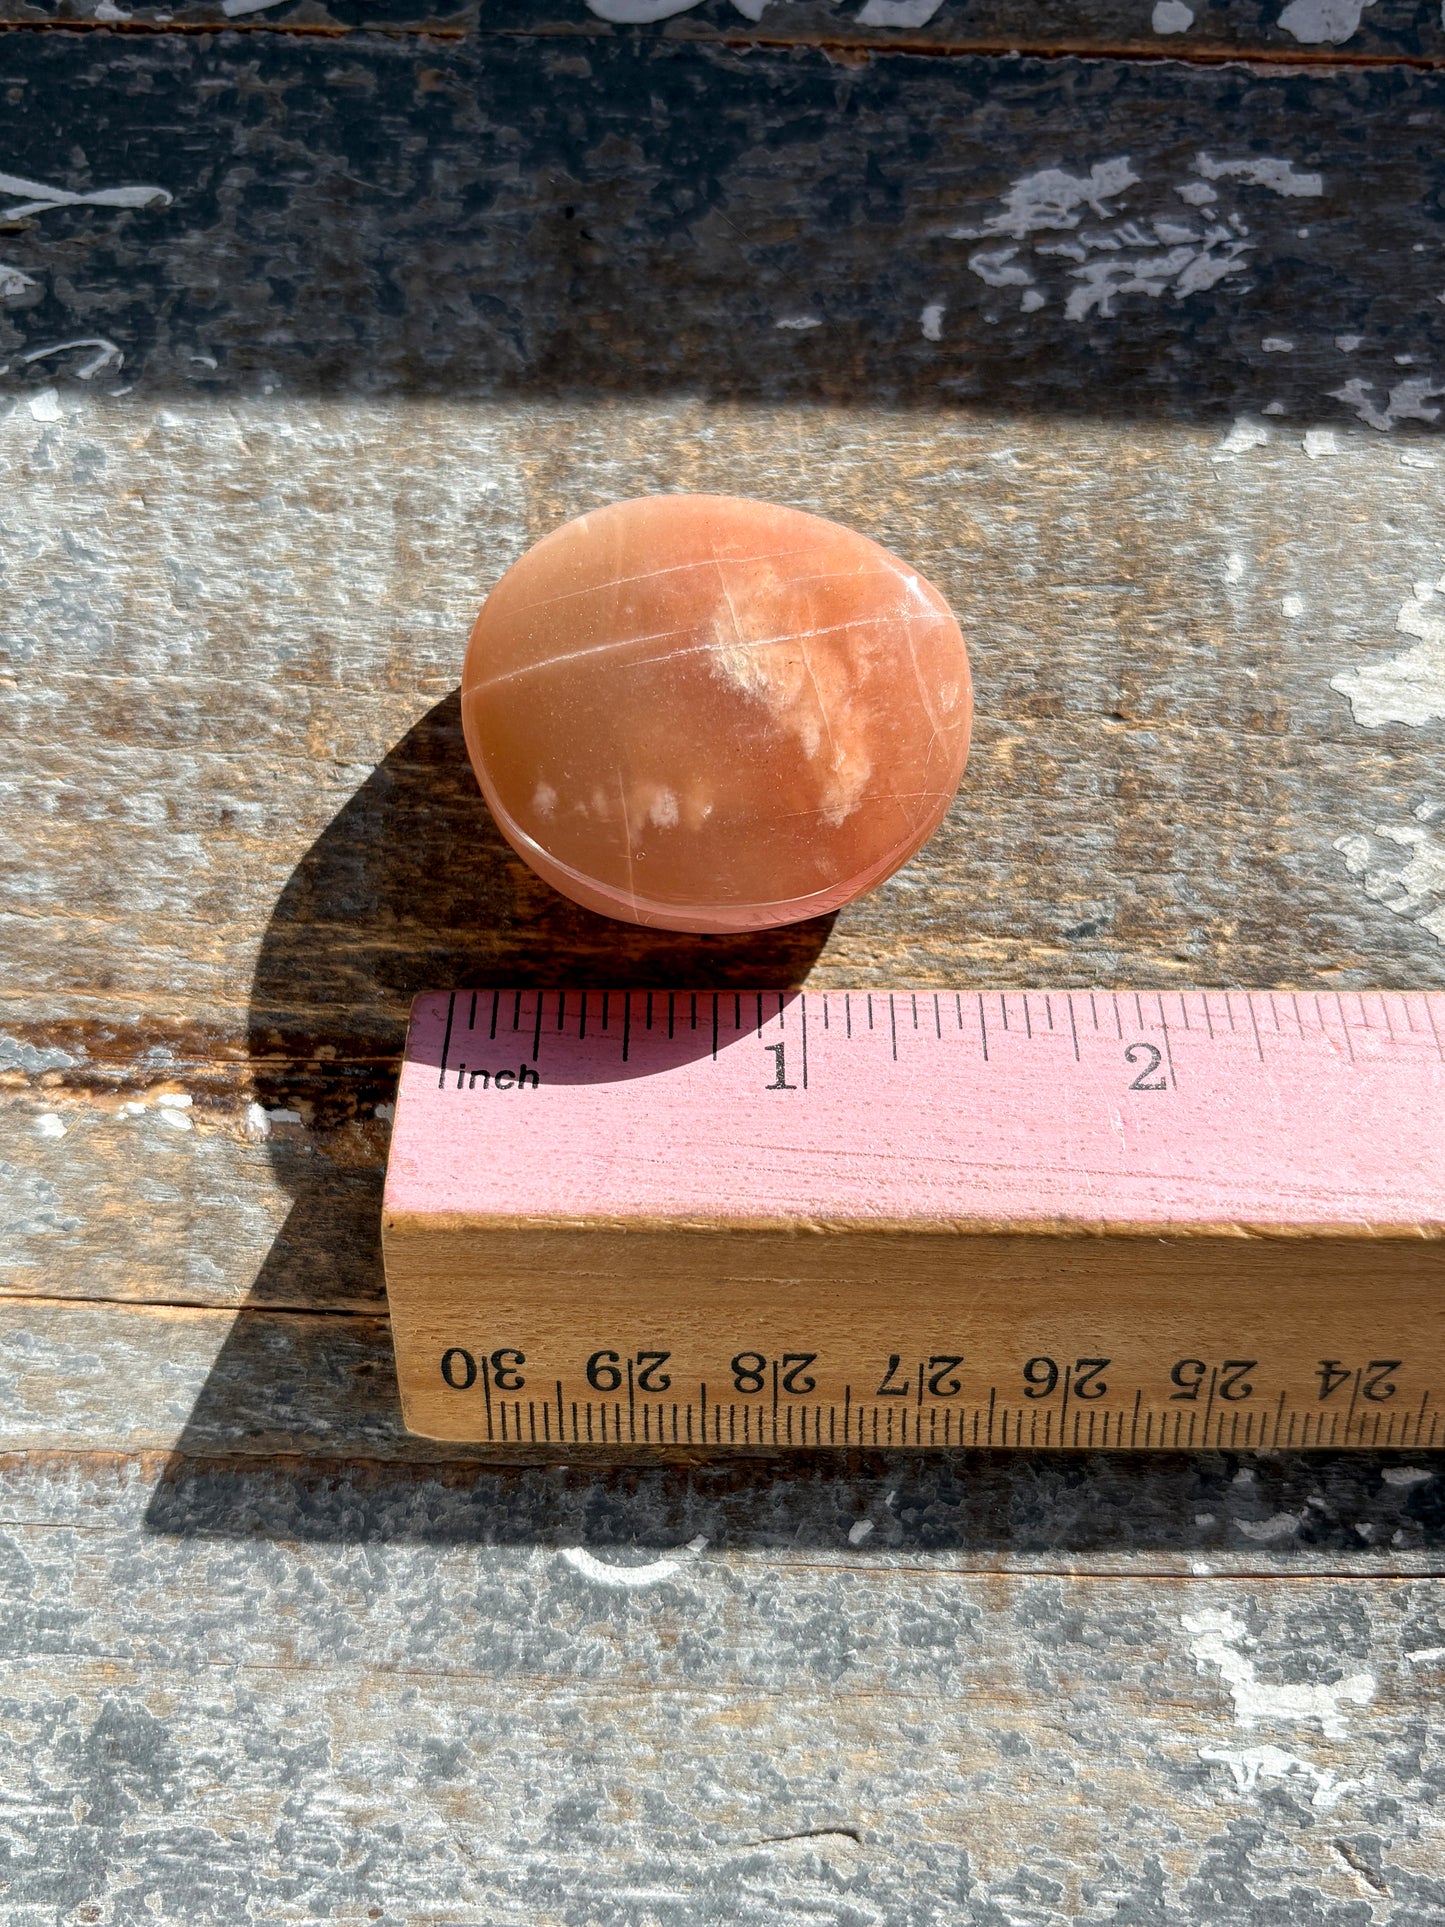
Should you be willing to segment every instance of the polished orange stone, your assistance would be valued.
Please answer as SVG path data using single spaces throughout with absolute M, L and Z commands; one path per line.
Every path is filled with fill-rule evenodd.
M 544 537 L 507 572 L 482 607 L 466 652 L 461 699 L 468 750 L 487 801 L 508 843 L 548 883 L 590 909 L 639 924 L 695 932 L 735 932 L 781 924 L 832 911 L 878 884 L 909 858 L 939 825 L 964 771 L 972 698 L 965 644 L 943 597 L 914 569 L 859 533 L 790 508 L 718 495 L 644 497 L 591 512 Z

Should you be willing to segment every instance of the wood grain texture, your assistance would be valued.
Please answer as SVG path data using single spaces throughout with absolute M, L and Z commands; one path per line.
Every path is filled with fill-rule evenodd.
M 1388 422 L 1401 437 L 1430 432 L 1444 355 L 1436 128 L 1445 78 L 1396 68 L 1332 74 L 1097 61 L 879 55 L 843 64 L 819 50 L 742 50 L 661 39 L 494 36 L 460 45 L 362 35 L 335 46 L 277 37 L 22 33 L 0 36 L 0 90 L 17 109 L 6 133 L 5 170 L 79 193 L 130 185 L 170 196 L 127 208 L 59 205 L 9 223 L 0 351 L 16 387 L 38 387 L 92 364 L 95 348 L 52 354 L 63 343 L 100 338 L 126 357 L 118 380 L 229 399 L 263 392 L 588 397 L 649 395 L 930 409 L 1229 420 L 1276 402 L 1297 420 Z M 65 159 L 83 122 L 83 162 Z
M 1430 1715 L 1442 1627 L 1434 1587 L 1307 1578 L 1269 1590 L 1231 1580 L 969 1576 L 936 1562 L 682 1549 L 660 1578 L 656 1545 L 555 1549 L 551 1543 L 237 1541 L 151 1530 L 117 1508 L 90 1527 L 6 1525 L 3 1761 L 18 1798 L 1 1823 L 9 1916 L 27 1926 L 95 1907 L 101 1918 L 596 1922 L 954 1921 L 1255 1923 L 1273 1913 L 1348 1927 L 1373 1918 L 1425 1923 L 1439 1910 L 1438 1725 Z M 1272 1753 L 1240 1713 L 1270 1695 L 1315 1713 L 1271 1725 Z
M 181 0 L 167 7 L 150 0 L 121 11 L 105 0 L 0 0 L 0 25 L 189 32 L 201 29 L 335 38 L 357 32 L 652 38 L 716 41 L 740 45 L 825 47 L 839 51 L 898 48 L 955 52 L 1079 54 L 1148 60 L 1214 61 L 1240 57 L 1293 64 L 1434 63 L 1445 61 L 1445 34 L 1436 7 L 1416 0 L 1295 0 L 1242 0 L 1161 11 L 1142 0 L 877 0 L 871 5 L 849 0 L 616 0 L 470 0 L 428 7 L 423 0 L 230 0 Z M 631 20 L 617 16 L 653 10 L 663 18 Z

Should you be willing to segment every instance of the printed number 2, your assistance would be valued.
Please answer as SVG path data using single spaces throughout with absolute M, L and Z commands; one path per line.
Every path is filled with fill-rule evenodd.
M 1159 1070 L 1162 1060 L 1162 1055 L 1158 1048 L 1147 1042 L 1140 1041 L 1129 1045 L 1125 1051 L 1126 1061 L 1132 1066 L 1140 1063 L 1142 1054 L 1143 1065 L 1135 1079 L 1129 1084 L 1129 1090 L 1144 1091 L 1163 1090 L 1167 1088 L 1166 1080 L 1162 1077 L 1155 1079 L 1153 1074 Z

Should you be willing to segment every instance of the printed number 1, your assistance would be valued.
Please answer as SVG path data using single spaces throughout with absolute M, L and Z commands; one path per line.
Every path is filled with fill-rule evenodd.
M 798 1087 L 787 1081 L 785 1071 L 785 1043 L 779 1042 L 763 1047 L 775 1057 L 775 1072 L 774 1081 L 765 1087 L 770 1090 L 792 1090 Z

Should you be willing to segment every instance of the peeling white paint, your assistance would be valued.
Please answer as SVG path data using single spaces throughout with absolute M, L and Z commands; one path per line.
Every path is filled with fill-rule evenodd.
M 1269 430 L 1261 424 L 1242 416 L 1236 419 L 1229 434 L 1212 452 L 1212 460 L 1235 459 L 1257 447 L 1267 445 L 1270 440 Z
M 1315 1809 L 1329 1810 L 1349 1793 L 1363 1788 L 1367 1782 L 1338 1779 L 1333 1769 L 1324 1769 L 1272 1745 L 1241 1749 L 1201 1748 L 1198 1756 L 1204 1763 L 1221 1765 L 1228 1770 L 1239 1792 L 1253 1792 L 1261 1779 L 1285 1779 L 1296 1776 L 1316 1783 L 1310 1802 Z
M 1436 583 L 1416 582 L 1412 596 L 1400 606 L 1395 625 L 1397 632 L 1416 638 L 1417 645 L 1383 662 L 1366 663 L 1332 678 L 1330 686 L 1349 700 L 1355 721 L 1367 729 L 1398 721 L 1417 728 L 1445 718 L 1445 574 Z
M 1351 875 L 1361 879 L 1366 896 L 1383 904 L 1390 912 L 1414 921 L 1438 942 L 1445 944 L 1445 837 L 1429 827 L 1433 818 L 1445 815 L 1445 805 L 1422 805 L 1415 812 L 1415 822 L 1376 825 L 1371 834 L 1351 833 L 1337 838 L 1334 844 Z
M 1339 445 L 1335 432 L 1330 429 L 1311 429 L 1305 432 L 1302 445 L 1305 454 L 1312 460 L 1339 454 Z
M 1292 338 L 1279 336 L 1267 336 L 1261 340 L 1261 350 L 1266 353 L 1293 353 L 1296 345 Z
M 1416 1466 L 1384 1466 L 1381 1471 L 1381 1478 L 1385 1484 L 1396 1487 L 1410 1487 L 1420 1483 L 1429 1482 L 1435 1475 L 1429 1468 Z
M 865 1519 L 856 1522 L 849 1530 L 848 1535 L 849 1543 L 855 1546 L 861 1545 L 875 1530 L 874 1523 L 870 1520 Z
M 945 304 L 940 301 L 927 303 L 921 311 L 920 318 L 921 333 L 924 339 L 935 342 L 940 341 L 942 333 L 942 324 L 945 312 Z
M 1235 1722 L 1247 1727 L 1266 1722 L 1317 1722 L 1327 1737 L 1342 1737 L 1347 1729 L 1342 1704 L 1366 1705 L 1374 1698 L 1377 1682 L 1369 1673 L 1352 1674 L 1332 1683 L 1278 1684 L 1260 1681 L 1254 1661 L 1238 1649 L 1248 1638 L 1247 1626 L 1226 1609 L 1213 1608 L 1182 1616 L 1182 1627 L 1192 1635 L 1191 1648 L 1199 1671 L 1216 1668 L 1233 1698 Z
M 1264 156 L 1218 159 L 1202 151 L 1196 157 L 1193 165 L 1196 172 L 1210 182 L 1228 179 L 1265 187 L 1282 196 L 1317 197 L 1323 194 L 1323 178 L 1321 174 L 1299 172 L 1292 159 Z
M 1334 346 L 1343 353 L 1353 353 L 1362 345 L 1363 337 L 1356 335 L 1341 335 L 1334 338 Z
M 684 1550 L 692 1557 L 666 1557 L 636 1566 L 618 1566 L 600 1560 L 583 1547 L 563 1548 L 562 1558 L 575 1570 L 590 1580 L 609 1589 L 642 1589 L 658 1584 L 672 1577 L 706 1548 L 706 1537 L 697 1537 Z
M 266 10 L 283 3 L 283 0 L 222 0 L 222 13 L 230 19 Z
M 1194 11 L 1181 0 L 1158 0 L 1151 15 L 1151 24 L 1156 34 L 1165 35 L 1187 31 L 1195 21 Z
M 1303 616 L 1305 606 L 1302 598 L 1296 594 L 1291 594 L 1283 597 L 1281 603 L 1282 612 L 1286 618 L 1293 620 Z
M 1419 469 L 1433 469 L 1438 465 L 1435 458 L 1413 451 L 1405 451 L 1400 454 L 1400 466 Z
M 1125 260 L 1089 262 L 1071 272 L 1083 285 L 1070 293 L 1065 310 L 1068 319 L 1081 320 L 1096 311 L 1106 319 L 1114 314 L 1113 301 L 1120 294 L 1143 293 L 1157 298 L 1171 291 L 1177 301 L 1212 286 L 1227 275 L 1242 272 L 1245 264 L 1241 257 L 1251 244 L 1230 239 L 1220 255 L 1186 246 Z
M 1226 559 L 1224 569 L 1224 579 L 1227 585 L 1237 585 L 1243 578 L 1246 566 L 1245 559 L 1239 552 L 1231 552 Z
M 1434 397 L 1445 395 L 1445 386 L 1434 383 L 1426 377 L 1412 377 L 1395 384 L 1389 391 L 1383 410 L 1373 400 L 1376 384 L 1357 378 L 1351 379 L 1342 389 L 1330 392 L 1332 398 L 1339 399 L 1353 408 L 1358 418 L 1377 430 L 1389 431 L 1401 420 L 1418 420 L 1431 423 L 1439 418 L 1442 410 L 1428 405 Z
M 1236 1528 L 1243 1536 L 1256 1543 L 1267 1543 L 1295 1535 L 1304 1515 L 1291 1513 L 1278 1513 L 1266 1519 L 1251 1521 L 1238 1519 L 1233 1522 Z
M 58 391 L 54 388 L 47 388 L 28 397 L 28 410 L 34 420 L 41 423 L 57 423 L 65 419 L 60 405 Z
M 1290 0 L 1279 17 L 1278 24 L 1303 44 L 1339 44 L 1349 39 L 1358 31 L 1363 11 L 1374 4 L 1374 0 Z
M 990 287 L 997 288 L 1032 285 L 1033 277 L 1027 268 L 1015 262 L 1020 250 L 1017 245 L 998 248 L 977 250 L 969 256 L 967 264 L 970 270 Z
M 857 16 L 858 25 L 916 29 L 931 20 L 943 4 L 943 0 L 867 0 L 867 3 Z
M 1094 164 L 1087 175 L 1075 175 L 1062 168 L 1044 169 L 1016 180 L 1002 199 L 1002 209 L 979 229 L 963 228 L 950 231 L 953 238 L 982 238 L 988 235 L 1007 235 L 1020 240 L 1039 230 L 1076 230 L 1087 208 L 1102 220 L 1112 218 L 1114 210 L 1107 204 L 1139 181 L 1127 155 Z
M 136 209 L 170 205 L 173 198 L 169 191 L 157 185 L 131 185 L 80 193 L 0 172 L 0 195 L 20 195 L 27 198 L 0 211 L 0 220 L 10 221 L 22 219 L 62 207 L 87 206 Z
M 821 327 L 823 323 L 822 318 L 812 315 L 805 314 L 779 318 L 774 324 L 775 328 L 780 330 L 804 332 Z
M 34 279 L 12 264 L 0 262 L 0 300 L 17 298 L 28 288 L 36 285 Z
M 587 0 L 588 9 L 599 17 L 614 24 L 649 24 L 672 17 L 700 4 L 700 0 Z
M 1129 189 L 1147 187 L 1127 154 L 1092 163 L 1087 172 L 1056 166 L 1017 178 L 981 224 L 947 229 L 948 238 L 993 242 L 969 255 L 968 268 L 990 287 L 1022 289 L 1020 309 L 1027 314 L 1053 304 L 1046 271 L 1050 259 L 1071 262 L 1061 294 L 1066 319 L 1114 318 L 1120 295 L 1185 301 L 1245 272 L 1258 244 L 1240 210 L 1223 203 L 1216 181 L 1263 189 L 1281 197 L 1318 196 L 1324 192 L 1323 175 L 1301 169 L 1292 158 L 1273 155 L 1220 156 L 1200 151 L 1190 164 L 1196 178 L 1172 183 L 1173 191 L 1202 215 L 1198 223 L 1149 213 L 1126 218 L 1119 204 Z M 1277 353 L 1293 350 L 1294 342 L 1272 337 L 1266 346 Z M 1088 224 L 1089 214 L 1105 225 Z
M 1445 1646 L 1415 1649 L 1404 1654 L 1407 1663 L 1412 1665 L 1437 1663 L 1445 1660 Z
M 67 1134 L 67 1127 L 59 1116 L 53 1113 L 43 1113 L 35 1119 L 36 1134 L 45 1139 L 61 1139 Z

